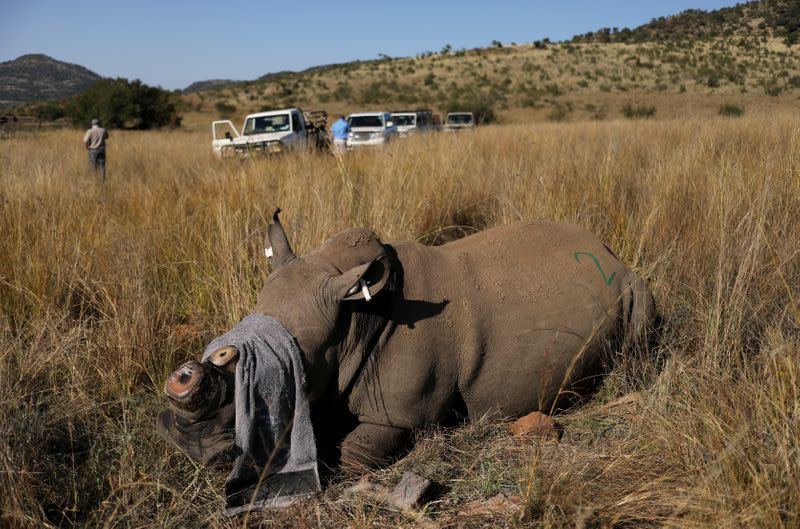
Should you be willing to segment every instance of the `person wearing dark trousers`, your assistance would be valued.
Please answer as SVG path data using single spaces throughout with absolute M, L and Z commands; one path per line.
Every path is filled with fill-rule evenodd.
M 94 170 L 95 176 L 99 170 L 101 176 L 102 182 L 106 182 L 106 142 L 109 137 L 107 130 L 101 126 L 99 119 L 92 119 L 91 124 L 91 128 L 87 130 L 83 138 L 83 142 L 88 152 L 89 156 L 90 167 Z

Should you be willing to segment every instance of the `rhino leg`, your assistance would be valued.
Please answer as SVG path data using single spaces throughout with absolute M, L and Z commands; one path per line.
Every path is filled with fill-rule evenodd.
M 367 423 L 360 423 L 354 430 L 347 435 L 342 444 L 341 455 L 342 467 L 353 470 L 360 471 L 384 465 L 389 462 L 390 458 L 407 447 L 411 439 L 410 430 L 390 426 Z

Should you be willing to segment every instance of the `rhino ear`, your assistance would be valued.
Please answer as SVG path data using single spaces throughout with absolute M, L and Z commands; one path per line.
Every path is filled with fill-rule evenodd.
M 382 256 L 372 261 L 353 268 L 345 272 L 333 281 L 333 286 L 336 297 L 344 301 L 364 300 L 369 301 L 386 286 L 391 271 L 388 257 Z

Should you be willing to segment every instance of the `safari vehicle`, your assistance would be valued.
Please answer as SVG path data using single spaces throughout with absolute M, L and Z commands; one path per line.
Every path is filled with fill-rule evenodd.
M 326 140 L 325 133 L 327 122 L 327 113 L 323 111 L 304 112 L 297 108 L 292 108 L 251 114 L 245 118 L 241 133 L 238 132 L 232 122 L 228 120 L 213 121 L 212 126 L 212 149 L 219 158 L 237 157 L 241 158 L 282 153 L 290 149 L 303 149 L 324 148 Z
M 472 112 L 452 112 L 447 114 L 444 128 L 445 132 L 457 132 L 467 130 L 473 130 L 476 125 L 474 116 Z
M 347 148 L 352 150 L 359 147 L 383 145 L 389 142 L 393 136 L 397 136 L 397 127 L 392 118 L 390 112 L 366 112 L 348 115 L 347 121 L 350 126 L 351 130 L 348 135 L 347 142 Z
M 397 127 L 398 133 L 398 137 L 406 137 L 412 134 L 423 132 L 429 132 L 437 129 L 432 111 L 428 110 L 413 110 L 409 111 L 396 111 L 392 113 L 391 117 Z

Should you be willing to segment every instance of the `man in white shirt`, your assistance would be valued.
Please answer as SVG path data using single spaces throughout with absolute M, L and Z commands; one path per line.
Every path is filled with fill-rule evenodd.
M 84 134 L 83 142 L 89 154 L 89 159 L 90 165 L 93 169 L 96 175 L 99 169 L 101 175 L 102 181 L 106 182 L 106 175 L 105 171 L 106 157 L 105 151 L 106 141 L 109 137 L 107 130 L 100 126 L 100 121 L 94 118 L 91 123 L 91 128 Z

